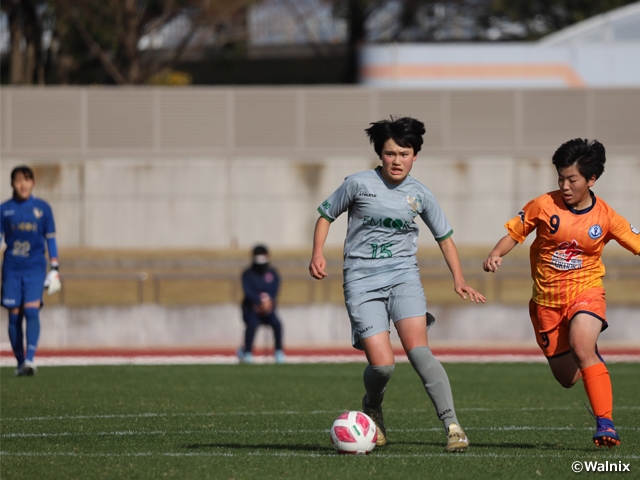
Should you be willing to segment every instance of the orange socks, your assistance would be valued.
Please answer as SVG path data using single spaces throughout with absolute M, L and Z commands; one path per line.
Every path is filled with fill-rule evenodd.
M 597 417 L 604 417 L 611 420 L 612 416 L 613 400 L 611 383 L 609 373 L 604 363 L 599 363 L 581 370 L 585 391 L 590 401 L 593 412 Z

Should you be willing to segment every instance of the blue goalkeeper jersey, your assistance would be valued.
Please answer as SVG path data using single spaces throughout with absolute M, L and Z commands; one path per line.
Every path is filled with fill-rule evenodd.
M 415 257 L 417 250 L 418 226 L 414 219 L 419 216 L 423 220 L 437 241 L 443 241 L 454 232 L 432 192 L 420 182 L 409 176 L 399 185 L 392 185 L 385 181 L 378 168 L 354 174 L 347 177 L 343 183 L 318 209 L 321 216 L 332 222 L 343 212 L 348 211 L 348 225 L 344 248 L 344 284 L 362 279 L 372 288 L 379 288 L 391 284 L 400 271 L 408 269 L 417 269 L 417 261 Z
M 243 306 L 251 307 L 258 306 L 261 302 L 260 294 L 264 292 L 268 294 L 275 303 L 277 297 L 280 285 L 280 276 L 274 268 L 270 267 L 261 272 L 250 267 L 244 271 L 241 278 L 244 295 Z
M 23 202 L 12 198 L 0 205 L 0 233 L 4 238 L 7 247 L 4 253 L 3 269 L 8 268 L 13 270 L 46 269 L 45 244 L 47 240 L 55 238 L 55 225 L 52 210 L 49 204 L 42 199 L 32 196 Z

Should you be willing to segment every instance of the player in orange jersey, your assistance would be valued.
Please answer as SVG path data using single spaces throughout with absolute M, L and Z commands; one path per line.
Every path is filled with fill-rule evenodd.
M 597 430 L 593 437 L 595 445 L 612 447 L 621 444 L 612 420 L 613 399 L 609 373 L 596 345 L 600 332 L 607 328 L 605 294 L 602 281 L 605 271 L 601 258 L 603 248 L 612 239 L 635 254 L 640 254 L 640 232 L 590 190 L 603 172 L 606 159 L 604 146 L 596 140 L 573 139 L 560 146 L 553 155 L 552 162 L 557 169 L 559 189 L 540 196 L 527 203 L 517 216 L 505 224 L 508 234 L 499 241 L 483 263 L 485 272 L 496 272 L 506 254 L 535 230 L 537 235 L 530 249 L 531 272 L 534 283 L 529 310 L 537 341 L 547 359 L 556 380 L 565 388 L 571 388 L 581 376 L 597 422 Z

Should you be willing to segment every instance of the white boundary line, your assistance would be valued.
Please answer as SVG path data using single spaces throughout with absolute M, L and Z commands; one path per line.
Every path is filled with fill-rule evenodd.
M 292 457 L 315 458 L 341 458 L 345 457 L 327 449 L 326 453 L 269 452 L 248 452 L 240 454 L 236 453 L 218 452 L 141 452 L 115 453 L 90 453 L 68 452 L 12 452 L 0 451 L 0 456 L 49 457 L 53 456 L 84 457 L 104 457 L 108 458 L 129 457 Z M 378 453 L 374 451 L 371 455 L 366 456 L 367 459 L 412 458 L 449 458 L 454 459 L 477 458 L 554 458 L 570 460 L 571 453 L 563 454 L 552 452 L 545 454 L 535 454 L 529 455 L 525 453 L 510 454 L 480 453 L 463 452 L 458 454 L 442 453 L 398 454 Z M 640 455 L 618 455 L 614 454 L 607 457 L 607 459 L 621 460 L 630 459 L 640 459 Z
M 194 356 L 187 355 L 173 356 L 157 356 L 138 355 L 134 356 L 65 356 L 37 357 L 36 362 L 38 366 L 82 366 L 105 365 L 188 365 L 192 364 L 209 365 L 227 365 L 238 364 L 237 357 L 228 355 Z M 505 354 L 487 355 L 445 355 L 438 355 L 438 359 L 444 363 L 546 363 L 546 358 L 541 355 L 509 355 Z M 322 363 L 366 363 L 365 358 L 354 355 L 293 355 L 287 357 L 286 363 L 293 364 Z M 640 363 L 640 355 L 620 355 L 607 355 L 606 359 L 607 363 Z M 274 364 L 274 357 L 267 356 L 254 356 L 254 364 Z M 0 357 L 0 367 L 15 367 L 16 363 L 12 357 Z M 396 362 L 407 363 L 408 359 L 400 355 L 396 358 Z
M 220 434 L 238 435 L 271 434 L 291 435 L 306 434 L 328 434 L 330 429 L 302 429 L 298 430 L 288 429 L 271 429 L 261 430 L 233 429 L 219 430 L 203 429 L 201 430 L 188 430 L 172 431 L 168 430 L 154 431 L 135 431 L 71 432 L 45 433 L 7 433 L 0 435 L 1 438 L 39 438 L 85 436 L 106 436 L 167 435 Z M 507 426 L 503 427 L 464 427 L 468 431 L 496 431 L 500 432 L 539 431 L 592 431 L 593 427 L 547 427 L 525 426 Z M 433 427 L 429 428 L 388 429 L 389 432 L 400 433 L 413 433 L 440 432 L 444 429 L 440 427 Z M 616 429 L 624 431 L 639 431 L 640 427 L 622 427 Z
M 16 417 L 0 418 L 1 422 L 42 421 L 71 420 L 104 419 L 147 418 L 178 417 L 195 417 L 236 416 L 281 415 L 322 415 L 326 414 L 339 415 L 347 410 L 337 410 L 291 411 L 256 411 L 224 412 L 162 413 L 148 412 L 136 414 L 118 414 L 49 416 L 29 417 Z M 576 407 L 569 407 L 560 406 L 556 407 L 462 407 L 455 409 L 458 411 L 563 411 L 574 410 Z M 418 414 L 432 412 L 432 409 L 386 409 L 387 412 L 407 414 L 405 413 Z M 615 410 L 639 410 L 640 406 L 615 406 Z

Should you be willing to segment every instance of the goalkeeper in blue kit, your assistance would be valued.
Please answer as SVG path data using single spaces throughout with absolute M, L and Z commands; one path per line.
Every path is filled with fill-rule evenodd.
M 53 214 L 50 206 L 47 202 L 32 195 L 35 182 L 33 170 L 27 166 L 18 166 L 11 171 L 11 185 L 13 189 L 13 198 L 0 205 L 0 236 L 4 237 L 6 245 L 2 267 L 1 305 L 9 311 L 9 322 L 8 331 L 11 345 L 19 367 L 14 371 L 16 376 L 32 376 L 38 371 L 34 361 L 40 333 L 40 325 L 39 312 L 42 305 L 43 290 L 47 287 L 49 295 L 55 293 L 62 288 L 58 271 L 58 257 Z M 47 274 L 47 263 L 45 255 L 45 243 L 50 261 L 50 269 Z M 23 323 L 26 319 L 26 353 L 24 338 Z
M 348 212 L 348 225 L 344 248 L 343 287 L 346 306 L 352 329 L 352 346 L 364 350 L 368 363 L 363 375 L 365 394 L 362 403 L 362 410 L 373 419 L 378 429 L 378 446 L 386 445 L 387 439 L 382 410 L 382 404 L 387 384 L 394 370 L 395 360 L 390 338 L 389 320 L 393 321 L 403 347 L 411 364 L 421 380 L 444 426 L 447 437 L 446 452 L 465 451 L 469 441 L 456 416 L 450 384 L 445 370 L 430 350 L 427 331 L 433 317 L 427 314 L 427 306 L 416 259 L 418 228 L 415 217 L 420 217 L 436 240 L 453 276 L 455 292 L 464 299 L 484 303 L 486 298 L 465 283 L 457 250 L 451 237 L 453 230 L 432 192 L 409 174 L 423 143 L 424 124 L 416 119 L 404 117 L 372 123 L 366 132 L 382 164 L 377 168 L 348 176 L 343 183 L 318 209 L 320 215 L 315 226 L 312 257 L 309 269 L 313 278 L 322 279 L 327 276 L 323 248 L 332 222 L 342 213 Z

